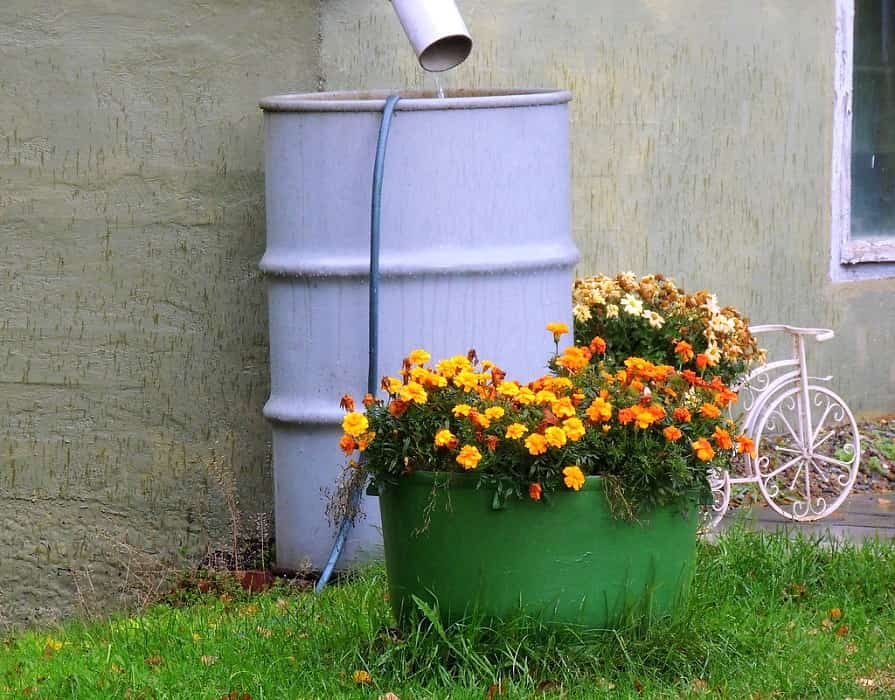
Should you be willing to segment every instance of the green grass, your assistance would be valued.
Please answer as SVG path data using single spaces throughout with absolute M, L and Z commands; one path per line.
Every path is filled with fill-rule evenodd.
M 585 634 L 559 633 L 519 621 L 492 628 L 470 625 L 441 630 L 423 617 L 416 630 L 403 636 L 395 631 L 385 594 L 384 571 L 376 567 L 318 596 L 281 587 L 251 599 L 196 595 L 177 605 L 158 605 L 133 618 L 119 617 L 100 623 L 71 622 L 58 629 L 24 632 L 6 639 L 0 650 L 0 697 L 89 698 L 213 698 L 229 697 L 274 698 L 376 698 L 391 691 L 401 698 L 487 698 L 490 690 L 495 698 L 561 697 L 574 698 L 623 697 L 831 698 L 892 697 L 895 693 L 895 547 L 890 543 L 830 546 L 735 530 L 721 537 L 717 545 L 701 544 L 691 604 L 678 618 L 647 626 L 632 624 L 624 630 Z M 372 684 L 356 684 L 354 671 L 369 672 Z

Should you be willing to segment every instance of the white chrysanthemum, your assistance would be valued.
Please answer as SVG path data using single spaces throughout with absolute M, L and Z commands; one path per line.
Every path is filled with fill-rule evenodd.
M 654 311 L 642 311 L 642 317 L 648 321 L 650 326 L 657 329 L 661 329 L 665 322 L 665 319 L 658 313 Z
M 735 329 L 734 319 L 723 314 L 717 314 L 712 316 L 709 322 L 709 326 L 715 331 L 719 333 L 728 334 L 732 333 Z
M 643 312 L 643 302 L 628 292 L 621 300 L 621 305 L 625 312 L 633 316 L 641 316 Z
M 714 366 L 718 364 L 721 360 L 721 351 L 718 345 L 714 343 L 710 343 L 706 349 L 705 354 L 707 358 L 710 366 Z
M 614 318 L 618 317 L 619 313 L 619 307 L 614 304 L 608 304 L 605 309 L 607 319 L 608 318 Z
M 711 293 L 708 297 L 707 301 L 703 304 L 703 308 L 707 309 L 712 315 L 716 315 L 720 313 L 720 308 L 718 304 L 716 295 Z
M 573 314 L 576 320 L 580 322 L 585 322 L 591 318 L 591 312 L 589 306 L 582 304 L 575 304 L 573 308 Z

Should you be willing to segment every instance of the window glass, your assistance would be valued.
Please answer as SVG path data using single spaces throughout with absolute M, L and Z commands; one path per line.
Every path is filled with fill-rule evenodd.
M 851 176 L 851 238 L 856 239 L 867 239 L 895 237 L 895 0 L 855 0 L 853 99 Z

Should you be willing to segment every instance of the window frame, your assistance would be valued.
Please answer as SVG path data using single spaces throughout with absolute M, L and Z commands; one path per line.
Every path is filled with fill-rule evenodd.
M 835 0 L 835 46 L 833 143 L 832 166 L 832 234 L 831 277 L 835 281 L 895 276 L 895 232 L 890 236 L 877 239 L 851 239 L 851 169 L 852 149 L 854 38 L 855 0 Z

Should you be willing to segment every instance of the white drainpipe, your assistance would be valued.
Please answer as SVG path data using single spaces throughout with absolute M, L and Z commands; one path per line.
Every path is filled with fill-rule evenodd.
M 468 56 L 472 47 L 472 39 L 454 0 L 392 0 L 393 6 L 423 69 L 430 72 L 441 72 L 451 69 L 463 62 Z

